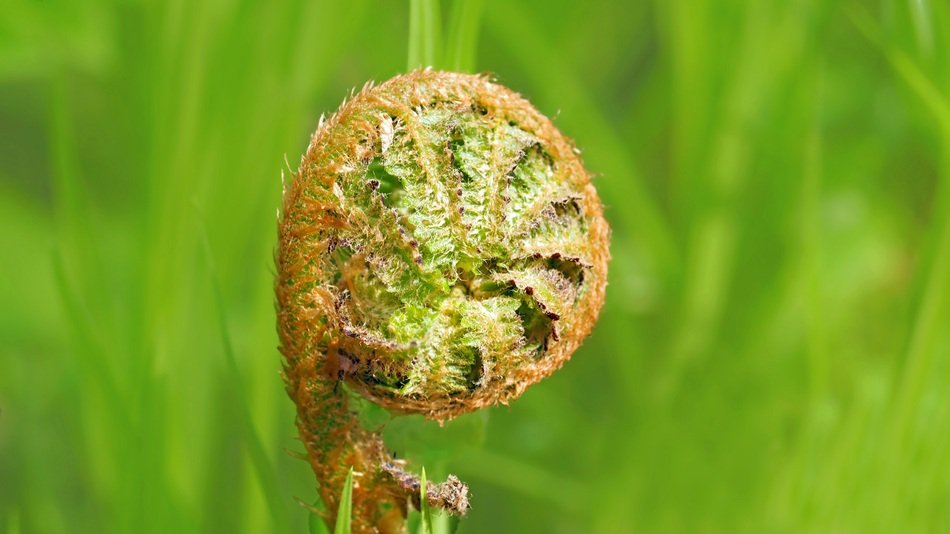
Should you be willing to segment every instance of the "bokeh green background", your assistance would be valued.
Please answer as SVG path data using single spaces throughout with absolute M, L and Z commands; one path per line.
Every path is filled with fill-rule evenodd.
M 605 2 L 484 0 L 475 65 L 528 97 L 582 148 L 614 229 L 608 299 L 595 332 L 567 366 L 512 404 L 460 422 L 447 438 L 428 427 L 410 432 L 405 453 L 435 460 L 427 468 L 457 472 L 470 483 L 474 507 L 459 532 L 950 532 L 950 11 L 947 3 L 931 0 L 695 0 Z M 308 512 L 296 502 L 316 499 L 309 467 L 287 451 L 301 451 L 280 379 L 272 293 L 275 222 L 283 172 L 295 166 L 321 113 L 333 111 L 350 89 L 406 69 L 408 8 L 400 1 L 83 0 L 3 0 L 0 17 L 0 532 L 305 532 Z

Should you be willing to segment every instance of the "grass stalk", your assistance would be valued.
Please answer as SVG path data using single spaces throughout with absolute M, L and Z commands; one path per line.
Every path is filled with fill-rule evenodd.
M 428 485 L 425 467 L 423 467 L 421 472 L 420 483 L 420 511 L 421 517 L 419 534 L 433 534 L 433 524 L 431 511 L 428 500 Z
M 571 136 L 572 124 L 585 124 L 583 144 L 587 162 L 594 170 L 606 174 L 594 183 L 606 198 L 624 199 L 624 205 L 607 205 L 607 212 L 613 226 L 615 240 L 636 240 L 645 248 L 649 258 L 658 272 L 666 274 L 676 272 L 679 267 L 679 253 L 672 231 L 655 198 L 649 191 L 637 166 L 628 156 L 629 151 L 604 113 L 576 75 L 570 72 L 555 52 L 557 46 L 550 42 L 531 17 L 515 4 L 511 4 L 504 10 L 486 10 L 487 28 L 515 59 L 539 91 L 542 99 L 551 102 L 571 102 L 572 108 L 571 117 L 560 117 L 563 132 Z
M 336 516 L 336 521 L 334 529 L 334 534 L 350 534 L 351 530 L 352 516 L 353 469 L 350 468 L 344 483 Z
M 243 393 L 245 389 L 229 330 L 225 303 L 206 230 L 202 222 L 202 244 L 206 258 L 209 278 L 218 314 L 219 332 L 224 353 L 228 380 L 236 392 L 234 401 L 238 402 L 244 438 L 243 442 L 249 455 L 258 483 L 267 502 L 268 510 L 276 532 L 289 532 L 289 524 L 281 505 L 283 493 L 273 464 L 266 451 L 261 437 L 255 425 L 247 397 Z
M 408 70 L 423 67 L 436 67 L 440 65 L 440 59 L 439 54 L 442 49 L 440 8 L 438 0 L 410 0 L 409 23 Z
M 896 427 L 892 435 L 896 437 L 906 436 L 910 414 L 914 411 L 921 394 L 927 371 L 932 367 L 936 340 L 943 323 L 940 319 L 945 312 L 950 271 L 950 185 L 950 100 L 923 72 L 908 55 L 886 42 L 881 30 L 865 9 L 857 4 L 850 4 L 848 13 L 854 23 L 870 42 L 876 45 L 886 57 L 895 73 L 933 115 L 941 138 L 941 167 L 938 187 L 942 194 L 938 195 L 934 218 L 936 225 L 932 239 L 933 256 L 930 265 L 926 269 L 922 297 L 915 313 L 902 376 L 899 388 L 896 412 Z
M 461 72 L 471 72 L 475 66 L 475 60 L 478 43 L 479 24 L 483 7 L 483 0 L 460 0 L 455 2 L 451 17 L 451 25 L 448 32 L 445 65 L 448 69 Z

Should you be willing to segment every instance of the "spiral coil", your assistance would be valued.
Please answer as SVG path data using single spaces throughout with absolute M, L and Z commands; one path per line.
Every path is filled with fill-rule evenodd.
M 401 532 L 409 500 L 418 497 L 418 480 L 387 453 L 379 435 L 362 427 L 349 399 L 358 394 L 395 413 L 415 413 L 440 421 L 490 405 L 505 403 L 560 367 L 591 331 L 604 300 L 608 258 L 609 231 L 598 196 L 573 144 L 524 98 L 482 76 L 419 69 L 360 91 L 320 124 L 284 197 L 278 237 L 276 290 L 280 344 L 288 393 L 298 407 L 297 425 L 328 510 L 334 510 L 349 467 L 359 475 L 353 489 L 353 530 L 375 532 Z M 452 477 L 428 490 L 430 503 L 460 514 L 468 508 L 467 487 Z

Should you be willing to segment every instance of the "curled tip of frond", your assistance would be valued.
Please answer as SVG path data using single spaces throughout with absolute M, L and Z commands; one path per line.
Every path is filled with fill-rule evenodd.
M 377 434 L 362 427 L 349 406 L 349 394 L 358 394 L 396 413 L 418 413 L 439 422 L 489 405 L 506 403 L 563 365 L 590 332 L 603 303 L 607 269 L 609 233 L 599 198 L 572 142 L 520 95 L 492 81 L 490 74 L 473 75 L 421 69 L 354 91 L 329 119 L 322 116 L 292 183 L 285 190 L 277 256 L 278 323 L 288 393 L 297 403 L 298 425 L 325 502 L 333 510 L 349 466 L 364 474 L 353 491 L 354 528 L 371 530 L 403 515 L 412 495 L 404 486 L 416 480 L 389 456 Z M 462 514 L 468 507 L 467 486 L 452 478 L 431 488 L 430 503 Z

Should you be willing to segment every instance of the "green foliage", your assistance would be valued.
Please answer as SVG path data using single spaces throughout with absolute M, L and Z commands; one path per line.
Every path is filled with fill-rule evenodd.
M 409 46 L 407 71 L 420 67 L 435 66 L 439 64 L 442 49 L 440 4 L 439 0 L 409 0 Z
M 351 468 L 348 473 L 341 493 L 339 505 L 337 512 L 334 534 L 350 534 L 351 530 L 352 502 L 353 480 L 353 469 Z
M 420 480 L 420 510 L 421 518 L 419 530 L 418 529 L 419 534 L 433 534 L 433 528 L 432 513 L 429 506 L 428 497 L 428 490 L 425 466 L 422 469 Z
M 288 529 L 285 516 L 281 512 L 281 503 L 276 499 L 280 493 L 279 483 L 272 462 L 265 452 L 264 443 L 256 428 L 246 396 L 240 393 L 245 387 L 237 361 L 228 325 L 227 312 L 205 227 L 199 222 L 199 227 L 209 272 L 209 280 L 218 313 L 219 328 L 226 362 L 228 380 L 236 387 L 233 401 L 239 408 L 241 420 L 242 441 L 247 450 L 258 482 L 264 490 L 264 495 L 267 500 L 268 511 L 275 526 L 280 530 Z
M 475 59 L 480 22 L 481 11 L 483 7 L 483 0 L 459 0 L 453 3 L 451 25 L 448 31 L 447 45 L 445 59 L 442 66 L 449 70 L 464 72 L 471 72 L 475 67 Z
M 483 0 L 474 71 L 488 71 L 527 96 L 578 144 L 614 227 L 608 299 L 595 333 L 564 368 L 513 404 L 492 410 L 483 443 L 439 443 L 443 456 L 408 438 L 398 456 L 441 458 L 446 465 L 426 464 L 433 479 L 451 469 L 471 483 L 473 506 L 458 532 L 884 532 L 949 529 L 950 347 L 948 292 L 950 13 L 945 2 L 882 0 L 543 2 Z M 320 117 L 368 79 L 384 80 L 406 67 L 406 3 L 369 1 L 43 2 L 11 0 L 0 9 L 0 217 L 5 252 L 0 265 L 0 532 L 238 532 L 305 531 L 314 489 L 308 466 L 285 451 L 299 451 L 292 406 L 282 388 L 274 330 L 272 257 L 281 172 L 305 147 Z M 245 405 L 278 484 L 260 476 L 251 455 Z M 200 227 L 205 226 L 222 298 L 213 292 Z M 238 374 L 230 370 L 224 336 L 229 337 Z M 457 1 L 441 5 L 451 28 Z
M 421 510 L 416 513 L 410 513 L 408 523 L 410 531 L 419 534 L 453 534 L 457 529 L 460 522 L 465 520 L 464 519 L 441 510 L 432 508 L 429 504 L 426 497 L 428 489 L 428 485 L 425 468 L 423 467 L 420 479 L 420 498 Z
M 409 0 L 409 38 L 407 70 L 422 67 L 432 67 L 461 72 L 471 72 L 476 68 L 475 59 L 478 40 L 479 26 L 484 0 L 460 0 L 451 2 L 450 21 L 444 42 L 442 38 L 442 27 L 440 2 L 436 0 Z
M 311 511 L 311 512 L 308 518 L 308 530 L 310 534 L 329 534 L 329 530 L 323 518 L 320 514 Z M 323 510 L 323 502 L 318 498 L 315 502 L 314 508 L 317 510 Z

